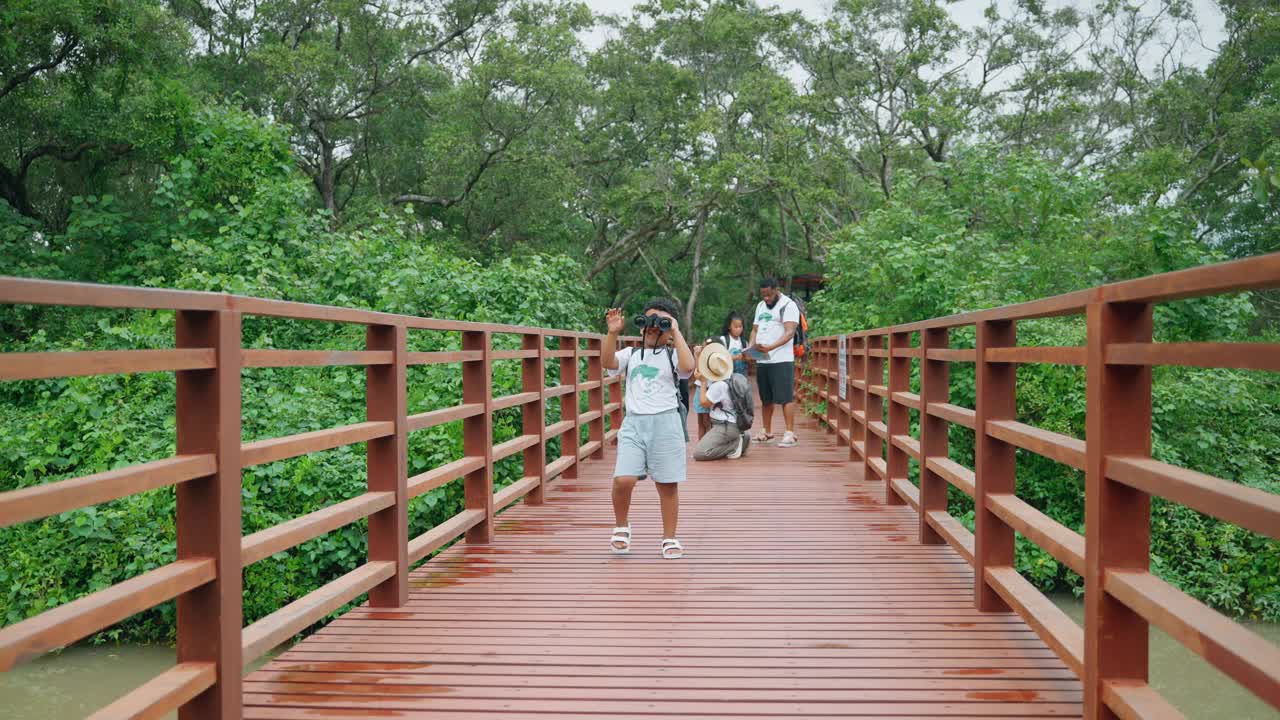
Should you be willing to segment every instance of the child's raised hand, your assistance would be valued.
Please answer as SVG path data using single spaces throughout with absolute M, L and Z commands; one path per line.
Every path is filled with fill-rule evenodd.
M 625 326 L 625 321 L 621 308 L 612 308 L 606 314 L 606 322 L 609 333 L 620 334 L 623 330 Z

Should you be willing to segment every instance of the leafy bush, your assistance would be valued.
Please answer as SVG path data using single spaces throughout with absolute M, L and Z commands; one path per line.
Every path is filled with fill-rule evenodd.
M 910 179 L 899 187 L 912 187 L 847 231 L 828 257 L 827 285 L 810 306 L 816 335 L 876 327 L 1031 300 L 1109 282 L 1220 260 L 1204 251 L 1176 211 L 1160 208 L 1117 208 L 1109 205 L 1103 183 L 1035 158 L 975 147 L 957 154 L 940 178 Z M 1154 457 L 1273 492 L 1280 492 L 1273 470 L 1280 457 L 1280 385 L 1272 374 L 1163 366 L 1154 373 L 1153 411 Z M 1154 571 L 1202 600 L 1231 613 L 1273 621 L 1280 618 L 1280 543 L 1158 499 L 1152 511 L 1152 566 Z M 1018 369 L 1018 419 L 1038 427 L 1083 439 L 1085 433 L 1085 388 L 1083 368 L 1028 364 Z M 1247 295 L 1174 302 L 1156 307 L 1155 332 L 1157 341 L 1241 341 L 1267 339 L 1249 336 L 1257 315 Z M 1083 475 L 1065 465 L 1018 450 L 1018 496 L 1068 527 L 1084 533 Z M 1044 590 L 1081 589 L 1080 578 L 1032 543 L 1019 536 L 1016 555 L 1017 568 Z M 1019 345 L 1081 346 L 1086 337 L 1082 318 L 1025 321 L 1018 324 Z M 973 408 L 975 397 L 972 365 L 952 364 L 952 403 Z M 973 468 L 973 431 L 953 425 L 950 456 Z M 972 528 L 973 500 L 952 489 L 950 510 Z M 953 330 L 952 346 L 973 347 L 973 329 Z
M 25 273 L 237 293 L 429 316 L 582 330 L 598 315 L 584 303 L 577 261 L 564 257 L 530 256 L 483 265 L 444 253 L 431 233 L 410 224 L 412 216 L 382 216 L 364 227 L 333 231 L 325 214 L 309 208 L 305 189 L 286 161 L 283 138 L 270 127 L 233 111 L 200 115 L 191 150 L 174 160 L 149 213 L 134 213 L 110 197 L 78 201 L 64 237 L 36 237 L 17 220 L 0 220 L 5 256 L 22 256 Z M 0 385 L 0 491 L 26 487 L 170 456 L 175 450 L 175 384 L 172 372 L 27 381 Z M 159 566 L 175 559 L 174 492 L 171 487 L 0 530 L 0 616 L 7 625 Z M 244 441 L 252 441 L 364 421 L 364 368 L 245 369 L 242 380 Z M 355 445 L 246 469 L 243 473 L 243 532 L 248 534 L 357 495 L 365 489 L 365 448 Z M 166 312 L 9 307 L 2 311 L 3 351 L 164 348 L 173 345 L 174 315 Z M 362 563 L 366 553 L 366 524 L 360 521 L 254 564 L 245 570 L 244 617 L 246 625 Z M 244 322 L 244 347 L 303 349 L 363 349 L 362 326 L 248 317 Z M 461 374 L 455 365 L 411 367 L 407 389 L 410 414 L 460 403 Z M 410 434 L 409 469 L 412 475 L 462 456 L 461 422 Z M 456 481 L 411 502 L 410 533 L 417 536 L 462 508 L 462 484 Z M 105 631 L 98 639 L 172 640 L 175 613 L 170 602 Z M 457 349 L 459 334 L 410 331 L 410 350 Z M 520 384 L 519 362 L 498 362 L 494 369 L 494 395 L 517 392 Z M 512 408 L 495 417 L 495 442 L 519 435 L 520 411 Z M 518 456 L 498 464 L 495 481 L 499 487 L 523 476 Z M 496 347 L 519 347 L 518 337 L 496 335 Z M 101 260 L 107 247 L 117 262 Z

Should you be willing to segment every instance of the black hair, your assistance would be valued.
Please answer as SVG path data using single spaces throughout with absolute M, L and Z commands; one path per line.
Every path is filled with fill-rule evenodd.
M 721 336 L 727 340 L 730 335 L 730 327 L 735 319 L 743 322 L 745 331 L 745 319 L 737 310 L 731 310 L 726 317 L 722 326 Z
M 659 310 L 668 314 L 674 317 L 678 317 L 679 312 L 675 304 L 671 299 L 662 297 L 657 297 L 648 301 L 643 308 L 643 312 L 646 313 L 650 310 Z
M 768 288 L 775 289 L 779 286 L 776 278 L 772 276 L 765 276 L 760 282 L 760 288 Z
M 673 317 L 678 317 L 678 310 L 675 304 L 671 299 L 663 297 L 656 297 L 649 300 L 644 306 L 643 313 L 647 314 L 651 310 L 658 310 L 666 313 Z M 645 348 L 644 342 L 641 343 L 641 357 L 643 357 Z M 669 350 L 674 353 L 674 348 Z M 659 348 L 651 348 L 656 351 Z

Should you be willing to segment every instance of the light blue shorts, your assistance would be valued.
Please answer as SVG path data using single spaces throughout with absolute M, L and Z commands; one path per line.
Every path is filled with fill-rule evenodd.
M 677 483 L 685 480 L 687 458 L 685 438 L 678 410 L 649 415 L 627 414 L 619 431 L 614 477 L 624 476 L 651 477 L 658 483 Z
M 696 385 L 694 388 L 692 402 L 693 408 L 696 414 L 707 414 L 711 412 L 711 408 L 705 408 L 700 401 L 701 387 Z

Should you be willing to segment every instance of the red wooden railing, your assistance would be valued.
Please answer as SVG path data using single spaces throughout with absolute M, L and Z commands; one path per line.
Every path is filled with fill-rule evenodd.
M 179 707 L 183 720 L 240 718 L 242 667 L 365 592 L 372 607 L 399 607 L 408 600 L 408 568 L 463 534 L 470 543 L 487 543 L 493 538 L 495 513 L 524 496 L 529 503 L 542 503 L 544 486 L 557 476 L 573 478 L 580 460 L 601 457 L 622 423 L 621 376 L 604 379 L 601 364 L 602 335 L 560 330 L 453 321 L 222 294 L 145 289 L 0 277 L 0 303 L 170 310 L 177 312 L 175 349 L 121 351 L 0 353 L 0 381 L 116 373 L 170 371 L 177 373 L 177 446 L 175 457 L 0 494 L 0 528 L 163 487 L 176 486 L 177 561 L 0 630 L 0 671 L 86 637 L 167 600 L 177 599 L 177 665 L 95 714 L 100 718 L 158 717 Z M 241 442 L 241 371 L 245 368 L 366 365 L 367 421 L 347 426 L 246 443 Z M 241 469 L 361 442 L 367 446 L 367 493 L 242 538 Z M 250 625 L 242 628 L 241 579 L 244 567 L 363 518 L 369 518 L 367 563 Z M 366 325 L 365 351 L 245 349 L 241 343 L 241 322 L 245 315 Z M 407 367 L 443 363 L 461 364 L 463 395 L 461 405 L 412 415 L 406 409 Z M 407 472 L 407 433 L 454 421 L 463 422 L 463 458 L 410 477 Z M 408 500 L 460 478 L 465 482 L 465 509 L 417 538 L 408 538 Z M 409 352 L 406 344 L 410 329 L 461 333 L 461 347 L 457 351 Z M 520 360 L 523 384 L 517 394 L 492 398 L 492 362 Z M 522 435 L 494 445 L 493 412 L 522 407 Z M 494 463 L 521 452 L 525 476 L 495 493 Z M 493 335 L 519 335 L 521 350 L 494 349 Z M 545 426 L 545 402 L 559 397 L 561 421 Z M 560 385 L 545 386 L 546 360 L 559 361 Z M 561 456 L 546 463 L 546 441 L 561 437 Z M 582 392 L 588 393 L 588 412 L 578 413 Z M 579 447 L 579 427 L 588 426 L 588 441 Z M 587 379 L 579 379 L 579 361 L 586 358 Z M 547 349 L 547 339 L 558 340 L 559 349 Z
M 1154 624 L 1276 708 L 1280 708 L 1280 649 L 1153 575 L 1149 567 L 1150 497 L 1158 496 L 1272 538 L 1280 538 L 1280 496 L 1155 460 L 1151 456 L 1152 366 L 1173 365 L 1280 371 L 1280 343 L 1155 343 L 1152 336 L 1153 306 L 1168 301 L 1280 286 L 1280 253 L 1123 282 L 1011 306 L 846 334 L 846 403 L 839 400 L 839 336 L 818 337 L 809 367 L 808 398 L 826 402 L 824 421 L 870 478 L 883 481 L 888 504 L 908 504 L 918 511 L 920 543 L 950 543 L 975 569 L 975 604 L 981 611 L 1015 610 L 1084 681 L 1086 718 L 1177 718 L 1183 716 L 1148 685 L 1148 625 Z M 1027 362 L 1085 366 L 1087 387 L 1086 440 L 1082 440 L 1020 423 L 1015 416 L 1016 367 Z M 1021 448 L 1085 472 L 1085 536 L 1061 525 L 1016 496 L 1015 451 Z M 1035 543 L 1083 577 L 1087 594 L 1084 628 L 1076 624 L 1013 568 L 1015 531 Z M 1018 321 L 1084 314 L 1088 341 L 1083 347 L 1029 347 L 1016 345 Z M 950 404 L 949 362 L 976 363 L 976 408 Z M 976 431 L 975 470 L 964 467 L 948 457 L 948 424 L 958 424 Z M 947 512 L 947 483 L 975 498 L 976 532 L 972 534 Z M 949 348 L 950 329 L 975 326 L 976 348 Z M 919 362 L 920 393 L 910 391 L 912 362 Z M 920 414 L 919 438 L 909 435 L 910 411 Z M 919 464 L 919 488 L 908 479 L 909 461 Z

